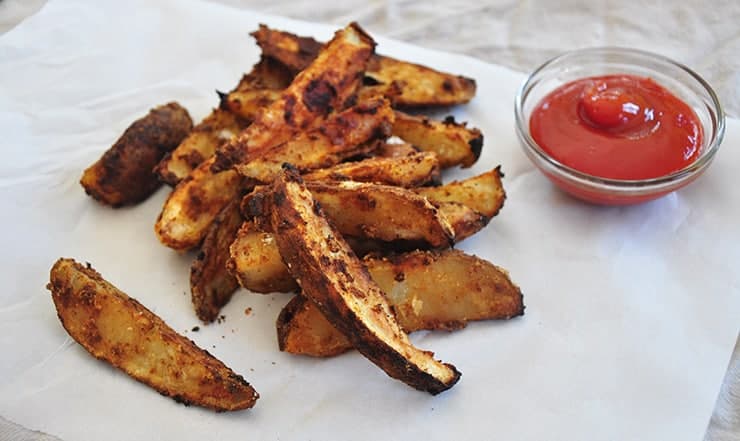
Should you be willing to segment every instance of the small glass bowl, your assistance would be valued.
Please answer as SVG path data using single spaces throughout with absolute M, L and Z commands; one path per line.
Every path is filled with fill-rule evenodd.
M 692 182 L 705 171 L 714 157 L 723 139 L 725 127 L 725 116 L 716 94 L 705 80 L 687 67 L 662 56 L 638 50 L 606 47 L 577 50 L 560 55 L 546 62 L 534 71 L 525 81 L 517 94 L 515 102 L 516 129 L 524 151 L 533 163 L 558 187 L 576 197 L 589 202 L 608 205 L 624 205 L 645 202 L 667 194 Z M 656 178 L 637 180 L 628 180 L 604 178 L 584 173 L 565 165 L 554 159 L 535 142 L 530 133 L 529 126 L 530 115 L 537 104 L 549 93 L 561 85 L 582 78 L 610 74 L 627 74 L 651 78 L 688 104 L 694 111 L 702 124 L 704 134 L 699 156 L 693 163 L 678 171 Z

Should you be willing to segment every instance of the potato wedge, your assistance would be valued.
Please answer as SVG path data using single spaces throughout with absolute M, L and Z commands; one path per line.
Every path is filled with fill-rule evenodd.
M 436 154 L 427 152 L 415 152 L 404 156 L 378 157 L 368 158 L 360 161 L 338 164 L 332 167 L 320 169 L 303 175 L 305 181 L 338 181 L 347 180 L 397 186 L 408 188 L 440 183 L 440 169 Z
M 255 158 L 237 167 L 241 175 L 269 184 L 277 174 L 281 173 L 283 164 L 289 163 L 301 172 L 334 165 L 353 156 L 368 153 L 374 149 L 377 141 L 383 140 L 389 136 L 392 123 L 393 113 L 388 102 L 383 99 L 360 103 L 345 110 L 328 116 L 318 129 L 300 133 L 287 142 L 255 154 Z
M 115 207 L 138 203 L 146 199 L 160 187 L 161 183 L 152 171 L 165 155 L 177 147 L 192 129 L 192 121 L 186 109 L 175 102 L 153 108 L 148 114 L 131 124 L 113 146 L 104 153 L 100 159 L 84 171 L 80 183 L 87 194 L 102 203 Z
M 447 106 L 469 102 L 474 97 L 477 85 L 473 79 L 441 72 L 424 66 L 376 54 L 368 64 L 365 75 L 371 79 L 365 81 L 366 86 L 377 88 L 376 93 L 388 92 L 387 97 L 400 107 L 414 107 Z M 278 60 L 296 73 L 307 67 L 318 53 L 322 46 L 320 42 L 308 37 L 300 37 L 290 33 L 271 29 L 261 24 L 259 29 L 252 34 L 264 55 Z
M 221 96 L 221 108 L 226 109 L 233 114 L 238 116 L 243 119 L 252 121 L 257 118 L 258 113 L 270 105 L 280 97 L 281 90 L 271 89 L 249 89 L 247 90 L 237 90 Z
M 256 391 L 244 379 L 207 352 L 197 347 L 193 342 L 178 334 L 156 315 L 102 278 L 91 266 L 84 267 L 71 259 L 59 259 L 51 269 L 50 282 L 47 287 L 51 292 L 61 323 L 71 337 L 81 345 L 92 355 L 123 371 L 133 378 L 153 388 L 162 394 L 187 405 L 193 404 L 219 411 L 227 411 L 251 408 L 259 397 Z
M 307 68 L 300 72 L 279 98 L 257 115 L 253 123 L 234 140 L 221 146 L 217 152 L 217 159 L 213 167 L 214 171 L 222 171 L 248 162 L 255 152 L 273 147 L 286 141 L 298 132 L 312 128 L 333 110 L 346 108 L 359 86 L 367 61 L 374 51 L 375 43 L 355 22 L 336 33 L 334 37 Z
M 472 166 L 479 159 L 483 146 L 483 135 L 478 129 L 466 127 L 466 123 L 456 123 L 453 118 L 449 117 L 443 121 L 435 121 L 426 117 L 412 116 L 397 110 L 392 134 L 424 151 L 429 151 L 437 153 L 442 169 L 458 165 L 464 168 Z
M 241 214 L 237 200 L 232 200 L 219 214 L 209 228 L 201 246 L 201 250 L 191 267 L 190 277 L 191 295 L 195 311 L 199 319 L 206 323 L 214 321 L 218 316 L 221 309 L 230 299 L 232 295 L 239 287 L 239 283 L 227 268 L 227 262 L 230 257 L 230 246 L 244 220 Z
M 288 171 L 275 180 L 271 201 L 270 221 L 280 253 L 291 273 L 298 282 L 306 296 L 316 304 L 327 319 L 350 340 L 354 347 L 389 375 L 417 389 L 437 394 L 452 387 L 460 378 L 460 374 L 453 366 L 434 359 L 431 353 L 414 347 L 396 321 L 390 306 L 380 288 L 373 282 L 365 268 L 335 228 L 330 225 L 310 191 L 301 184 L 299 174 Z
M 286 292 L 297 291 L 297 283 L 290 275 L 281 257 L 273 234 L 261 231 L 253 221 L 245 221 L 239 230 L 233 242 L 230 246 L 230 258 L 227 263 L 227 268 L 237 279 L 241 286 L 251 291 L 259 293 Z
M 184 140 L 153 169 L 162 181 L 173 186 L 189 175 L 193 169 L 212 156 L 220 144 L 227 141 L 240 132 L 248 125 L 249 121 L 227 110 L 215 109 L 201 122 L 197 124 Z
M 179 251 L 186 251 L 196 247 L 202 242 L 209 227 L 218 214 L 229 202 L 238 199 L 245 181 L 237 172 L 230 170 L 215 174 L 210 169 L 216 158 L 212 157 L 200 165 L 187 177 L 180 182 L 166 200 L 154 228 L 160 243 Z
M 350 181 L 343 181 L 335 183 L 317 182 L 307 182 L 306 186 L 321 205 L 339 231 L 347 235 L 377 239 L 388 242 L 401 241 L 423 244 L 435 248 L 449 247 L 453 242 L 454 232 L 450 224 L 427 199 L 405 189 L 391 186 Z
M 460 181 L 456 181 L 436 187 L 427 187 L 415 189 L 414 191 L 436 202 L 454 202 L 462 204 L 474 210 L 490 219 L 496 216 L 504 205 L 506 194 L 501 180 L 504 175 L 501 171 L 500 166 L 488 172 Z
M 408 333 L 419 330 L 454 330 L 463 328 L 471 321 L 512 318 L 524 314 L 523 298 L 519 288 L 511 281 L 507 272 L 485 260 L 456 250 L 438 251 L 416 251 L 385 257 L 367 255 L 363 260 L 372 278 L 384 292 L 396 315 L 399 325 Z M 277 320 L 278 343 L 281 350 L 290 353 L 320 357 L 334 356 L 354 348 L 349 340 L 329 323 L 316 306 L 302 295 L 293 298 L 282 310 Z

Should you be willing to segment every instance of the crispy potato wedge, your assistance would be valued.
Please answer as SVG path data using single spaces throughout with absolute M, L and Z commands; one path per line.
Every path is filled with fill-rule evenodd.
M 218 316 L 221 309 L 229 300 L 239 286 L 238 280 L 227 270 L 227 262 L 230 257 L 230 245 L 234 240 L 239 229 L 244 221 L 237 200 L 232 200 L 219 214 L 209 228 L 201 246 L 201 250 L 191 267 L 190 277 L 191 295 L 195 311 L 199 319 L 206 323 L 214 321 Z
M 417 389 L 437 394 L 452 387 L 460 378 L 460 374 L 453 366 L 434 359 L 431 353 L 414 347 L 396 321 L 390 306 L 383 293 L 370 277 L 366 269 L 337 231 L 327 220 L 322 210 L 313 198 L 312 193 L 301 184 L 299 174 L 288 171 L 274 181 L 271 197 L 270 221 L 280 253 L 291 273 L 299 283 L 304 294 L 316 304 L 327 319 L 343 334 L 349 339 L 354 347 L 389 375 Z
M 257 118 L 258 113 L 264 108 L 270 105 L 280 97 L 281 90 L 271 89 L 250 89 L 246 90 L 237 90 L 221 96 L 221 108 L 226 109 L 233 114 L 238 116 L 243 119 L 252 121 Z
M 412 116 L 397 110 L 392 134 L 424 151 L 431 151 L 437 153 L 442 169 L 458 165 L 465 168 L 473 165 L 479 159 L 483 146 L 483 135 L 478 129 L 466 127 L 466 123 L 456 123 L 453 118 L 449 117 L 443 121 L 435 121 L 426 117 Z
M 131 124 L 113 146 L 104 153 L 100 159 L 84 171 L 80 182 L 86 193 L 104 204 L 116 207 L 138 203 L 147 198 L 157 190 L 161 184 L 152 170 L 166 154 L 176 148 L 188 134 L 192 128 L 192 121 L 186 109 L 173 102 L 152 109 L 148 114 Z
M 212 156 L 219 145 L 235 136 L 248 125 L 249 121 L 227 110 L 219 109 L 213 109 L 211 113 L 199 123 L 179 145 L 158 164 L 154 170 L 162 181 L 173 186 L 189 175 L 193 169 Z
M 399 324 L 407 333 L 419 330 L 452 330 L 464 328 L 470 321 L 497 319 L 507 319 L 524 314 L 523 298 L 519 288 L 511 281 L 507 272 L 485 260 L 464 253 L 458 250 L 445 250 L 440 252 L 430 251 L 416 251 L 384 257 L 367 255 L 363 260 L 372 278 L 384 292 L 395 313 Z M 281 350 L 290 353 L 321 357 L 335 356 L 353 348 L 349 340 L 329 323 L 316 306 L 303 296 L 299 295 L 292 299 L 282 310 L 277 320 L 278 343 Z
M 231 201 L 238 199 L 245 181 L 236 171 L 230 170 L 215 174 L 210 169 L 216 157 L 212 157 L 200 165 L 187 177 L 180 182 L 166 200 L 155 225 L 155 231 L 161 243 L 173 249 L 180 251 L 186 251 L 196 247 L 202 242 L 209 227 L 220 211 Z
M 341 112 L 328 116 L 318 129 L 300 133 L 289 141 L 256 154 L 254 159 L 237 167 L 240 174 L 264 183 L 270 183 L 277 174 L 281 173 L 283 164 L 289 163 L 301 172 L 334 165 L 345 159 L 372 151 L 376 145 L 376 141 L 389 137 L 393 117 L 393 113 L 388 102 L 383 99 L 360 103 Z
M 376 89 L 375 93 L 383 93 L 397 105 L 403 107 L 449 106 L 468 102 L 475 96 L 476 84 L 473 79 L 441 72 L 424 66 L 375 54 L 368 65 L 365 74 L 371 81 L 365 80 L 366 85 Z M 295 72 L 305 69 L 319 52 L 322 46 L 320 42 L 308 37 L 300 37 L 290 33 L 271 29 L 261 24 L 259 29 L 252 34 L 264 55 L 276 59 Z
M 340 181 L 347 180 L 397 186 L 408 188 L 426 185 L 437 185 L 440 181 L 440 169 L 436 154 L 427 152 L 416 152 L 403 156 L 377 157 L 368 158 L 360 161 L 338 164 L 332 167 L 320 169 L 303 175 L 305 181 Z
M 339 231 L 355 237 L 365 237 L 389 242 L 404 241 L 423 244 L 435 248 L 449 247 L 453 242 L 454 232 L 449 223 L 428 200 L 406 189 L 391 186 L 350 181 L 343 181 L 335 183 L 319 182 L 307 182 L 306 186 L 321 205 Z
M 308 37 L 302 37 L 286 32 L 274 30 L 263 24 L 260 24 L 258 30 L 254 31 L 250 35 L 255 38 L 256 42 L 261 49 L 263 56 L 277 60 L 289 69 L 296 74 L 309 66 L 317 56 L 324 45 L 312 38 Z
M 257 114 L 253 123 L 234 140 L 221 146 L 217 152 L 217 159 L 213 167 L 215 171 L 222 171 L 248 162 L 254 153 L 282 143 L 293 137 L 295 133 L 312 128 L 334 109 L 344 109 L 356 92 L 361 80 L 361 74 L 374 50 L 375 42 L 355 22 L 336 33 L 334 37 L 307 68 L 300 72 L 277 100 Z
M 50 283 L 46 286 L 51 292 L 61 323 L 71 337 L 81 345 L 92 355 L 123 371 L 133 378 L 178 401 L 187 405 L 193 404 L 219 411 L 227 411 L 251 408 L 259 397 L 257 393 L 244 379 L 207 352 L 197 347 L 193 342 L 178 334 L 156 315 L 102 278 L 91 266 L 84 267 L 71 259 L 59 259 L 51 269 Z
M 251 291 L 259 293 L 286 292 L 294 292 L 297 288 L 297 283 L 290 275 L 281 257 L 273 234 L 264 232 L 252 221 L 245 221 L 239 230 L 230 248 L 230 258 L 227 263 L 227 268 L 237 279 L 241 286 Z
M 502 182 L 504 176 L 499 165 L 492 170 L 470 178 L 445 184 L 437 187 L 429 187 L 414 189 L 417 193 L 437 202 L 456 202 L 471 208 L 490 219 L 496 216 L 503 206 L 506 199 L 506 194 Z

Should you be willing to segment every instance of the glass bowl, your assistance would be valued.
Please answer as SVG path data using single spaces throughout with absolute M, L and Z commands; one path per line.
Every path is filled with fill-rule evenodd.
M 623 205 L 645 202 L 667 194 L 690 183 L 703 173 L 712 161 L 723 139 L 725 126 L 725 116 L 718 98 L 707 82 L 687 67 L 662 56 L 638 50 L 606 47 L 582 49 L 563 54 L 544 63 L 529 76 L 518 91 L 515 102 L 516 131 L 526 155 L 556 186 L 578 198 L 593 203 L 611 205 Z M 689 105 L 693 109 L 701 123 L 704 134 L 698 158 L 692 163 L 680 170 L 657 178 L 634 180 L 603 178 L 578 171 L 554 159 L 535 142 L 530 133 L 529 126 L 530 115 L 542 98 L 559 86 L 581 78 L 609 74 L 628 74 L 652 79 Z

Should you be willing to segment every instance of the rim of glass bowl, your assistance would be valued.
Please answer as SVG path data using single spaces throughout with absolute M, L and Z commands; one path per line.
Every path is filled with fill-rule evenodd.
M 579 183 L 590 186 L 597 185 L 615 190 L 631 190 L 635 191 L 660 188 L 681 182 L 707 166 L 711 161 L 716 153 L 723 139 L 725 130 L 725 114 L 717 95 L 708 83 L 698 74 L 686 66 L 667 57 L 646 51 L 620 47 L 594 47 L 565 52 L 550 59 L 534 70 L 521 85 L 515 97 L 515 113 L 517 134 L 522 142 L 546 164 L 558 172 L 567 174 L 571 178 L 575 178 Z M 524 100 L 534 86 L 533 82 L 545 70 L 553 64 L 565 58 L 580 54 L 593 55 L 598 53 L 623 54 L 628 54 L 651 59 L 669 64 L 685 72 L 698 83 L 708 95 L 712 103 L 716 127 L 712 134 L 713 138 L 697 160 L 682 169 L 667 175 L 654 178 L 635 180 L 629 180 L 600 177 L 579 171 L 564 164 L 554 159 L 542 150 L 529 133 L 529 121 L 524 119 Z

